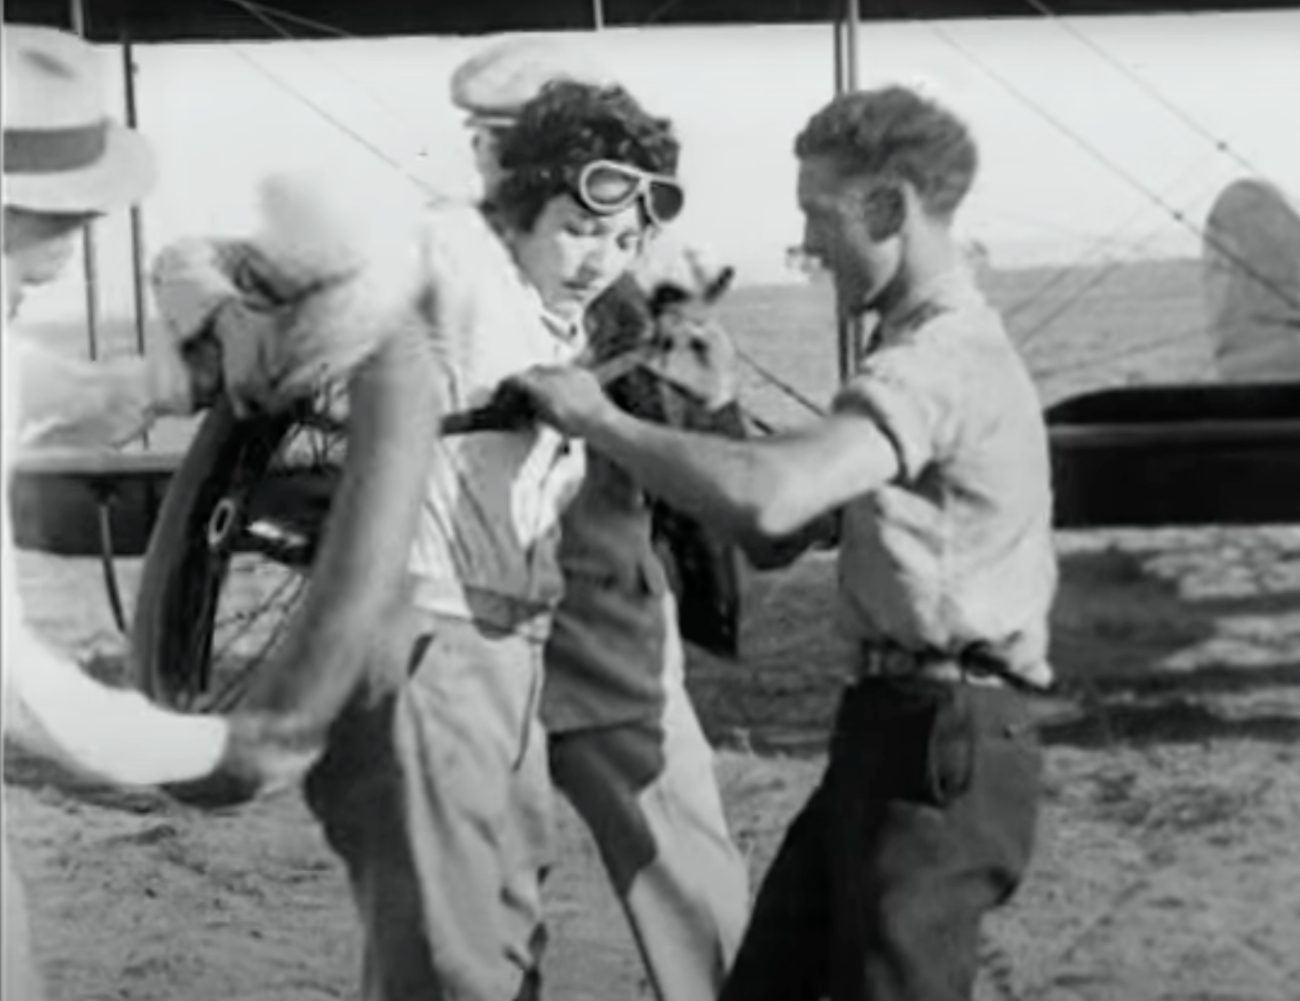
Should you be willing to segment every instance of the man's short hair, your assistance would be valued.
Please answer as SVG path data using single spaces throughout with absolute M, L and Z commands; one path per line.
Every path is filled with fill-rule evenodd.
M 841 95 L 811 118 L 795 142 L 795 154 L 801 159 L 826 156 L 835 159 L 846 174 L 904 181 L 914 188 L 928 214 L 946 220 L 953 215 L 971 188 L 978 166 L 978 150 L 966 125 L 947 109 L 905 87 L 891 86 Z
M 680 148 L 669 121 L 651 116 L 623 88 L 597 86 L 569 81 L 547 83 L 538 96 L 523 107 L 517 123 L 502 135 L 497 155 L 504 177 L 490 201 L 518 229 L 529 231 L 548 200 L 569 191 L 578 171 L 593 160 L 607 159 L 626 163 L 652 173 L 675 176 Z

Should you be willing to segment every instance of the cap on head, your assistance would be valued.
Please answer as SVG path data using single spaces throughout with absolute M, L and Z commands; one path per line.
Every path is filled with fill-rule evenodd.
M 104 212 L 134 203 L 150 191 L 155 177 L 154 155 L 145 137 L 107 118 L 107 94 L 100 54 L 74 35 L 48 28 L 23 25 L 4 25 L 3 87 L 5 111 L 3 130 L 3 205 L 37 212 L 79 214 Z
M 485 125 L 509 125 L 523 106 L 538 95 L 546 84 L 561 79 L 595 85 L 611 86 L 617 84 L 614 76 L 583 47 L 554 39 L 510 38 L 496 43 L 482 50 L 459 66 L 451 78 L 451 98 L 454 105 L 469 113 L 472 122 Z

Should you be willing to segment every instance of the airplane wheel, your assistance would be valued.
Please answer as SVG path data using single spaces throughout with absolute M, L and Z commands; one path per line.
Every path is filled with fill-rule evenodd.
M 167 491 L 146 552 L 132 629 L 135 684 L 156 702 L 184 712 L 226 711 L 235 706 L 255 673 L 275 649 L 295 608 L 301 603 L 315 549 L 341 467 L 344 448 L 342 424 L 321 409 L 306 407 L 284 416 L 237 420 L 224 399 L 206 415 Z

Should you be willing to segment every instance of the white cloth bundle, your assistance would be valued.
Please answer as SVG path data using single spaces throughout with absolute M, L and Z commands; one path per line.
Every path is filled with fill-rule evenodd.
M 416 197 L 401 190 L 358 189 L 340 178 L 320 173 L 294 172 L 268 176 L 259 187 L 260 226 L 248 239 L 190 238 L 173 243 L 159 252 L 152 269 L 152 285 L 160 313 L 183 343 L 214 332 L 222 344 L 225 389 L 234 398 L 273 410 L 347 377 L 395 329 L 418 320 L 422 269 L 419 229 L 422 207 Z M 217 314 L 229 306 L 233 316 L 212 328 Z

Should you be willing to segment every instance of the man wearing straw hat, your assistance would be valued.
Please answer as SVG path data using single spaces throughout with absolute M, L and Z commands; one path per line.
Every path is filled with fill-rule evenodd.
M 105 117 L 105 89 L 98 55 L 81 40 L 50 28 L 4 25 L 3 240 L 6 331 L 5 453 L 25 427 L 76 429 L 105 443 L 128 436 L 160 413 L 185 413 L 191 409 L 191 375 L 171 344 L 150 357 L 108 367 L 65 359 L 33 347 L 17 351 L 7 335 L 24 289 L 54 280 L 68 263 L 77 235 L 93 217 L 133 204 L 147 193 L 154 180 L 153 153 L 144 138 Z M 191 780 L 220 771 L 269 786 L 302 770 L 301 754 L 273 747 L 269 725 L 260 719 L 186 716 L 159 709 L 136 693 L 103 686 L 35 637 L 23 620 L 9 530 L 8 491 L 0 492 L 3 515 L 3 652 L 4 736 L 98 778 L 134 786 Z M 33 1001 L 41 996 L 40 978 L 31 959 L 21 887 L 12 875 L 6 845 L 3 862 L 4 922 L 3 997 Z
M 559 552 L 566 583 L 546 652 L 542 718 L 548 732 L 552 778 L 588 824 L 631 925 L 656 996 L 671 1001 L 713 1001 L 737 947 L 748 911 L 746 864 L 729 836 L 714 773 L 713 757 L 684 686 L 684 659 L 674 596 L 651 539 L 651 504 L 637 483 L 612 462 L 592 456 L 582 489 L 564 518 Z M 496 157 L 498 135 L 548 82 L 562 77 L 603 85 L 614 81 L 585 49 L 548 39 L 508 39 L 483 49 L 457 69 L 450 84 L 454 104 L 468 112 L 475 158 L 489 198 L 504 176 Z M 688 247 L 668 246 L 659 234 L 633 276 L 625 276 L 592 305 L 586 326 L 597 361 L 648 337 L 652 323 L 645 290 L 668 283 L 693 296 L 727 284 L 730 274 L 708 266 Z M 665 420 L 665 395 L 674 392 L 642 370 L 619 380 L 611 390 L 620 403 L 640 415 Z M 725 407 L 734 398 L 724 377 L 707 388 L 710 410 Z

